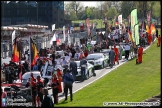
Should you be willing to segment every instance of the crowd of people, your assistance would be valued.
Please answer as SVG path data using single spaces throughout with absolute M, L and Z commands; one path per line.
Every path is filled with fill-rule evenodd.
M 73 101 L 72 90 L 73 83 L 74 83 L 77 72 L 77 65 L 74 61 L 79 59 L 81 66 L 85 67 L 83 66 L 87 63 L 86 62 L 85 58 L 90 54 L 97 52 L 99 52 L 103 49 L 111 49 L 110 53 L 109 54 L 110 65 L 108 66 L 112 67 L 116 64 L 115 63 L 119 64 L 119 60 L 123 59 L 122 58 L 122 50 L 121 43 L 125 42 L 124 48 L 125 52 L 125 59 L 128 60 L 131 47 L 135 49 L 137 55 L 138 53 L 138 57 L 135 63 L 139 64 L 143 62 L 142 61 L 143 47 L 148 44 L 148 45 L 151 44 L 148 39 L 148 35 L 147 33 L 142 35 L 140 35 L 140 44 L 138 48 L 138 46 L 134 47 L 130 41 L 128 34 L 127 30 L 125 34 L 120 34 L 118 31 L 115 35 L 118 37 L 114 39 L 113 36 L 108 37 L 107 35 L 102 33 L 97 33 L 96 43 L 92 45 L 91 41 L 76 42 L 74 46 L 74 44 L 61 46 L 56 45 L 52 45 L 51 48 L 46 48 L 42 49 L 42 47 L 39 52 L 39 57 L 35 66 L 30 69 L 32 70 L 36 70 L 41 71 L 41 67 L 47 62 L 54 68 L 59 63 L 55 60 L 61 58 L 63 60 L 59 62 L 64 69 L 57 68 L 56 73 L 52 72 L 51 73 L 52 79 L 49 86 L 52 88 L 52 92 L 54 100 L 54 102 L 52 102 L 51 98 L 48 93 L 48 89 L 43 89 L 45 86 L 39 75 L 36 79 L 31 73 L 31 76 L 26 86 L 27 87 L 31 86 L 32 87 L 32 91 L 33 105 L 37 106 L 36 105 L 36 100 L 39 108 L 40 107 L 50 106 L 50 104 L 58 104 L 58 93 L 63 93 L 65 96 L 65 101 L 67 100 L 68 92 L 69 89 L 70 93 L 70 100 Z M 25 73 L 29 71 L 30 71 L 29 60 L 27 59 L 29 55 L 28 54 L 28 49 L 25 54 L 22 55 L 22 59 L 20 60 L 24 60 L 24 63 L 20 63 L 20 66 L 15 63 L 11 62 L 8 64 L 4 64 L 4 67 L 10 66 L 10 71 L 6 70 L 5 77 L 5 81 L 9 83 L 13 83 L 13 79 L 14 80 L 20 76 L 19 74 L 23 75 Z M 160 36 L 155 35 L 158 39 L 157 47 L 161 45 L 161 41 Z M 57 51 L 59 50 L 63 50 L 63 54 L 61 56 Z M 84 68 L 82 68 L 82 77 L 85 77 L 84 72 Z M 65 56 L 69 56 L 70 59 L 68 60 L 65 59 Z M 118 45 L 121 47 L 121 50 L 115 47 Z M 17 70 L 17 74 L 15 74 L 15 67 Z M 93 40 L 92 36 L 89 40 Z M 45 96 L 43 99 L 43 94 L 45 94 Z M 63 81 L 63 87 L 62 85 L 61 81 L 62 83 Z M 50 54 L 49 58 L 48 54 Z

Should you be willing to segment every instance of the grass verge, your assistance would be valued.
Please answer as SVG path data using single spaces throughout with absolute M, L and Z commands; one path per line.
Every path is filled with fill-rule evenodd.
M 124 64 L 98 80 L 88 86 L 77 92 L 73 94 L 73 102 L 70 102 L 69 96 L 68 98 L 69 100 L 65 103 L 62 99 L 57 106 L 56 104 L 55 106 L 59 107 L 78 106 L 76 107 L 83 106 L 103 106 L 103 102 L 140 102 L 144 100 L 153 96 L 158 95 L 161 93 L 161 86 L 160 88 L 161 82 L 160 72 L 161 56 L 161 51 L 160 47 L 157 47 L 157 39 L 151 46 L 151 47 L 144 52 L 147 53 L 143 55 L 143 63 L 138 65 L 135 64 L 135 59 L 132 60 Z

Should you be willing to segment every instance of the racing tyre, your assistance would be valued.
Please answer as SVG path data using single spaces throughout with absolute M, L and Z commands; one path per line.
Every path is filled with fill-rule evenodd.
M 104 61 L 103 61 L 101 69 L 102 67 L 102 70 L 105 66 Z
M 96 76 L 95 69 L 92 69 L 93 76 Z
M 87 80 L 89 77 L 89 70 L 85 76 L 85 80 Z

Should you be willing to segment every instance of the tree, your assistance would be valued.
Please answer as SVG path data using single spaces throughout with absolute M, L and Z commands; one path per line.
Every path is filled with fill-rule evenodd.
M 77 17 L 74 10 L 73 9 L 70 13 L 70 19 L 73 20 L 77 20 Z
M 131 11 L 135 8 L 135 2 L 133 1 L 122 1 L 121 5 L 121 9 L 120 13 L 122 14 L 122 17 L 128 19 L 126 18 L 130 15 Z
M 70 6 L 73 11 L 74 9 L 74 11 L 77 16 L 79 12 L 84 8 L 82 4 L 81 3 L 81 2 L 76 1 L 72 1 L 71 3 L 70 1 Z
M 161 17 L 161 6 L 159 1 L 156 1 L 152 8 L 152 17 L 158 18 Z
M 114 18 L 114 16 L 118 16 L 119 15 L 115 7 L 111 7 L 106 14 L 106 16 L 108 16 L 110 18 Z

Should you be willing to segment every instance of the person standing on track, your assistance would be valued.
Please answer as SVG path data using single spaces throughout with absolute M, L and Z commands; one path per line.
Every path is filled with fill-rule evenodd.
M 59 82 L 59 80 L 56 74 L 53 74 L 52 79 L 50 85 L 52 87 L 52 91 L 54 100 L 54 104 L 58 104 L 58 94 L 59 90 L 58 92 L 59 88 L 58 90 Z
M 69 88 L 70 94 L 70 99 L 72 102 L 73 99 L 72 90 L 74 79 L 72 73 L 72 71 L 70 70 L 68 70 L 64 77 L 65 91 L 65 101 L 67 101 L 68 90 Z
M 120 54 L 118 48 L 117 49 L 115 44 L 114 46 L 114 50 L 115 54 L 114 65 L 116 61 L 119 65 L 119 59 L 118 61 L 119 55 Z
M 41 76 L 37 76 L 37 81 L 36 85 L 37 89 L 37 103 L 39 108 L 40 106 L 40 101 L 42 104 L 43 98 L 42 90 L 43 86 L 43 82 L 40 77 Z
M 111 46 L 111 49 L 109 53 L 109 56 L 110 64 L 109 64 L 111 68 L 113 67 L 115 56 L 115 52 Z
M 125 46 L 124 45 L 125 53 L 125 58 L 127 61 L 129 57 L 130 47 L 130 46 L 127 42 Z
M 72 61 L 70 63 L 70 69 L 72 72 L 72 73 L 74 80 L 74 82 L 77 74 L 77 64 L 74 60 L 74 58 L 72 58 Z
M 138 64 L 142 63 L 143 48 L 142 45 L 140 45 L 137 52 L 138 54 L 138 59 L 136 60 L 136 64 Z

